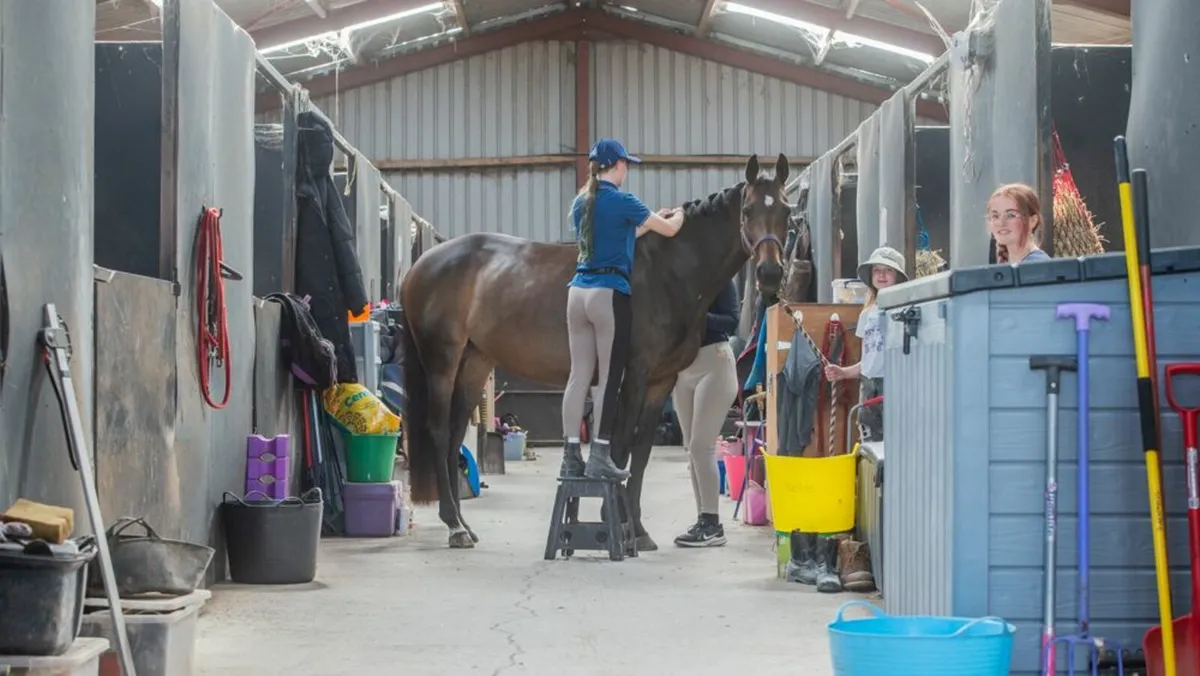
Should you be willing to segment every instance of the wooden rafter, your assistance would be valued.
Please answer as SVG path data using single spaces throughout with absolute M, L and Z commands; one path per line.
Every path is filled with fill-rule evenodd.
M 1054 0 L 1053 4 L 1074 7 L 1089 10 L 1114 16 L 1127 18 L 1131 16 L 1131 0 Z
M 701 16 L 694 33 L 699 38 L 704 38 L 710 32 L 712 23 L 718 4 L 721 0 L 707 0 L 703 9 Z
M 470 27 L 462 0 L 448 0 L 448 3 L 453 11 L 458 28 L 461 30 L 461 34 L 464 38 L 470 34 Z
M 327 18 L 327 10 L 320 0 L 305 0 L 305 4 L 309 6 L 309 7 L 315 15 L 322 19 Z

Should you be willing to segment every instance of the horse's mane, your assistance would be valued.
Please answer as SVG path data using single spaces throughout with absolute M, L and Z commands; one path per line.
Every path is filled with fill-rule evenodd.
M 711 194 L 704 198 L 691 201 L 681 205 L 684 211 L 685 219 L 700 219 L 727 216 L 730 208 L 735 207 L 740 209 L 742 192 L 747 182 L 742 181 L 732 186 Z M 769 175 L 760 173 L 753 183 L 757 186 L 772 182 L 774 178 Z
M 725 216 L 732 205 L 740 204 L 742 188 L 745 184 L 744 181 L 733 186 L 711 194 L 705 198 L 695 200 L 682 204 L 685 220 L 698 219 L 705 219 L 717 216 Z

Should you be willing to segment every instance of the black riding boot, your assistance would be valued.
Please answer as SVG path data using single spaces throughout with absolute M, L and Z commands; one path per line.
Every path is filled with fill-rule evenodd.
M 624 481 L 630 476 L 629 472 L 616 466 L 611 457 L 611 449 L 610 444 L 593 441 L 590 446 L 589 456 L 586 463 L 584 474 L 588 479 L 600 479 L 620 481 Z
M 838 593 L 843 591 L 842 583 L 837 573 L 837 559 L 839 540 L 831 537 L 816 537 L 815 557 L 816 563 L 816 584 L 818 592 L 829 593 Z
M 585 464 L 582 456 L 580 444 L 576 442 L 567 442 L 564 446 L 563 460 L 560 469 L 560 477 L 581 477 L 584 473 Z
M 817 585 L 817 566 L 815 558 L 815 545 L 816 535 L 812 533 L 804 533 L 798 530 L 792 532 L 790 537 L 791 557 L 785 568 L 786 580 L 808 585 Z

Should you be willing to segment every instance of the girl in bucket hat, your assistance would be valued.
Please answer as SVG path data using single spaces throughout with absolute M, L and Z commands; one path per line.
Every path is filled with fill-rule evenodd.
M 892 248 L 885 246 L 875 249 L 868 260 L 858 267 L 858 277 L 870 289 L 856 328 L 856 334 L 861 340 L 861 361 L 845 367 L 830 364 L 825 370 L 827 380 L 834 381 L 855 378 L 860 378 L 860 402 L 883 394 L 884 346 L 884 313 L 875 306 L 878 290 L 908 281 L 908 276 L 905 271 L 903 254 Z M 862 441 L 881 441 L 883 437 L 883 418 L 882 405 L 875 405 L 861 409 L 859 421 L 862 428 Z

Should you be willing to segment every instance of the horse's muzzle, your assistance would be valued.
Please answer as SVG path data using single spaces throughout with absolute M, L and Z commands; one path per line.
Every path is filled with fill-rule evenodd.
M 783 275 L 783 269 L 781 265 L 773 261 L 767 260 L 759 263 L 756 268 L 756 278 L 758 282 L 761 293 L 766 296 L 775 296 L 779 289 Z

